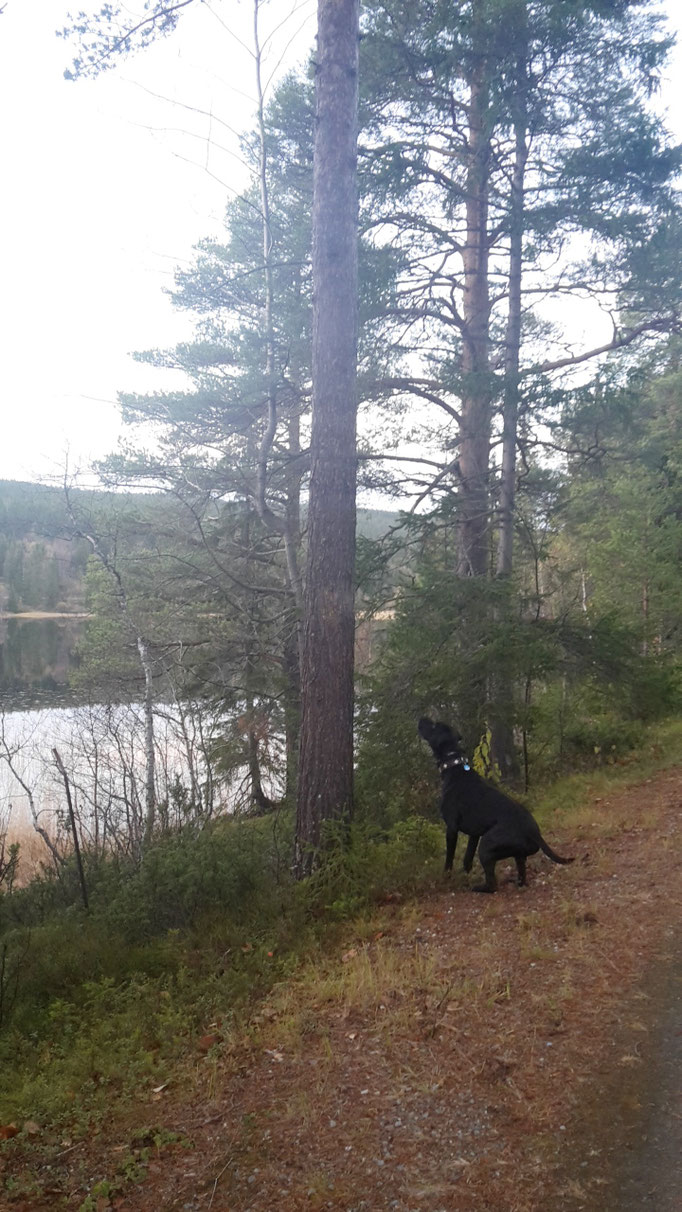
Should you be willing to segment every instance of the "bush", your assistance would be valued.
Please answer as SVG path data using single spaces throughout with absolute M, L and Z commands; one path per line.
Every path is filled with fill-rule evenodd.
M 443 850 L 443 828 L 418 816 L 411 816 L 396 824 L 387 832 L 367 823 L 356 824 L 351 827 L 347 845 L 335 845 L 327 859 L 307 882 L 301 885 L 299 894 L 307 905 L 316 912 L 324 912 L 336 919 L 346 918 L 397 889 L 408 892 L 414 892 L 432 880 L 437 869 L 435 865 Z
M 262 914 L 273 899 L 273 890 L 281 873 L 277 865 L 278 855 L 268 834 L 267 821 L 217 822 L 199 834 L 189 830 L 162 838 L 151 847 L 136 870 L 103 901 L 101 887 L 92 907 L 128 941 L 143 941 L 171 929 L 191 928 L 206 910 L 217 908 L 226 916 L 247 920 Z
M 588 759 L 600 763 L 620 756 L 635 749 L 642 742 L 644 731 L 640 723 L 632 721 L 625 721 L 612 715 L 604 715 L 590 718 L 584 718 L 571 722 L 565 730 L 564 741 L 567 750 L 577 759 Z
M 655 660 L 643 660 L 635 671 L 629 688 L 630 714 L 633 718 L 649 723 L 669 717 L 679 711 L 682 706 L 682 670 Z

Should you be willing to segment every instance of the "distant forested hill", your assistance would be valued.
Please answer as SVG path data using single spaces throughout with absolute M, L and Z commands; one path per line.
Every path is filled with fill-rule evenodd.
M 91 549 L 85 540 L 75 537 L 62 488 L 21 481 L 0 480 L 0 611 L 12 613 L 24 611 L 78 611 L 85 607 L 85 573 Z M 124 510 L 137 515 L 139 519 L 138 541 L 152 545 L 175 508 L 166 493 L 114 493 L 107 490 L 73 489 L 72 498 L 79 514 L 103 516 Z M 358 512 L 358 532 L 367 539 L 376 540 L 385 535 L 398 518 L 398 513 L 360 508 Z
M 86 541 L 74 536 L 63 490 L 59 487 L 19 481 L 0 480 L 0 610 L 12 613 L 20 611 L 77 611 L 85 605 L 85 571 L 91 548 Z M 120 503 L 142 504 L 146 513 L 158 513 L 160 496 L 139 494 L 113 494 L 106 490 L 73 490 L 72 497 L 80 511 L 89 515 L 106 511 L 115 495 Z
M 370 540 L 376 540 L 384 537 L 391 528 L 397 524 L 400 515 L 395 511 L 377 510 L 362 508 L 357 509 L 357 529 L 360 536 Z
M 24 482 L 0 481 L 0 608 L 11 613 L 26 610 L 76 610 L 83 605 L 84 572 L 88 556 L 87 544 L 69 537 L 68 518 L 63 494 L 59 489 Z

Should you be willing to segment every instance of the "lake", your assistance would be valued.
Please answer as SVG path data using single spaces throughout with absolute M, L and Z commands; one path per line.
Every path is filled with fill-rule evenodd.
M 31 836 L 36 823 L 60 841 L 60 848 L 69 849 L 65 788 L 52 751 L 56 749 L 66 768 L 83 843 L 96 851 L 140 845 L 146 812 L 146 763 L 144 710 L 139 702 L 107 703 L 103 692 L 95 702 L 83 703 L 83 693 L 69 686 L 69 677 L 78 667 L 78 643 L 83 634 L 84 618 L 0 618 L 0 839 L 6 831 L 8 839 Z M 245 705 L 236 706 L 231 716 L 204 701 L 169 701 L 170 688 L 154 706 L 155 780 L 158 824 L 166 829 L 251 807 L 251 789 L 241 719 Z M 263 780 L 265 793 L 276 798 L 282 793 L 283 737 L 267 735 L 259 744 L 268 751 Z
M 6 711 L 62 701 L 68 693 L 70 676 L 78 665 L 78 644 L 83 635 L 86 619 L 82 616 L 33 617 L 29 616 L 0 616 L 0 707 Z
M 145 813 L 145 753 L 143 712 L 140 703 L 83 703 L 81 695 L 69 686 L 69 677 L 78 666 L 78 643 L 83 634 L 84 618 L 70 617 L 5 617 L 0 620 L 0 837 L 6 828 L 10 838 L 25 835 L 34 818 L 52 836 L 65 830 L 65 789 L 52 752 L 56 747 L 68 772 L 77 813 L 84 839 L 99 847 L 140 831 Z M 203 705 L 188 703 L 157 703 L 154 720 L 156 779 L 159 814 L 164 824 L 179 824 L 189 816 L 207 816 L 234 806 L 234 790 L 227 781 L 217 785 L 211 776 L 209 754 L 222 730 L 222 720 Z

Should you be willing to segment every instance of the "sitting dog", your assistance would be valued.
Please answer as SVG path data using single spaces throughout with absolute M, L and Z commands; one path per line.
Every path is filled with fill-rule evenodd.
M 477 848 L 485 876 L 485 882 L 472 888 L 476 892 L 495 893 L 497 886 L 494 866 L 500 859 L 513 858 L 517 865 L 519 887 L 526 885 L 526 858 L 541 849 L 554 863 L 566 864 L 575 860 L 560 857 L 546 843 L 534 818 L 528 809 L 483 779 L 471 769 L 461 747 L 461 738 L 445 724 L 424 717 L 419 720 L 418 731 L 431 747 L 441 772 L 443 786 L 441 812 L 446 824 L 446 872 L 452 869 L 459 830 L 468 835 L 469 839 L 463 863 L 464 871 L 470 872 Z

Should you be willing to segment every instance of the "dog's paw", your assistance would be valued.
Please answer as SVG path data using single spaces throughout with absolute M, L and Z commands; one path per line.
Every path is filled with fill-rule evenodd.
M 497 891 L 496 888 L 490 887 L 486 884 L 473 885 L 470 891 L 480 893 L 493 894 Z

